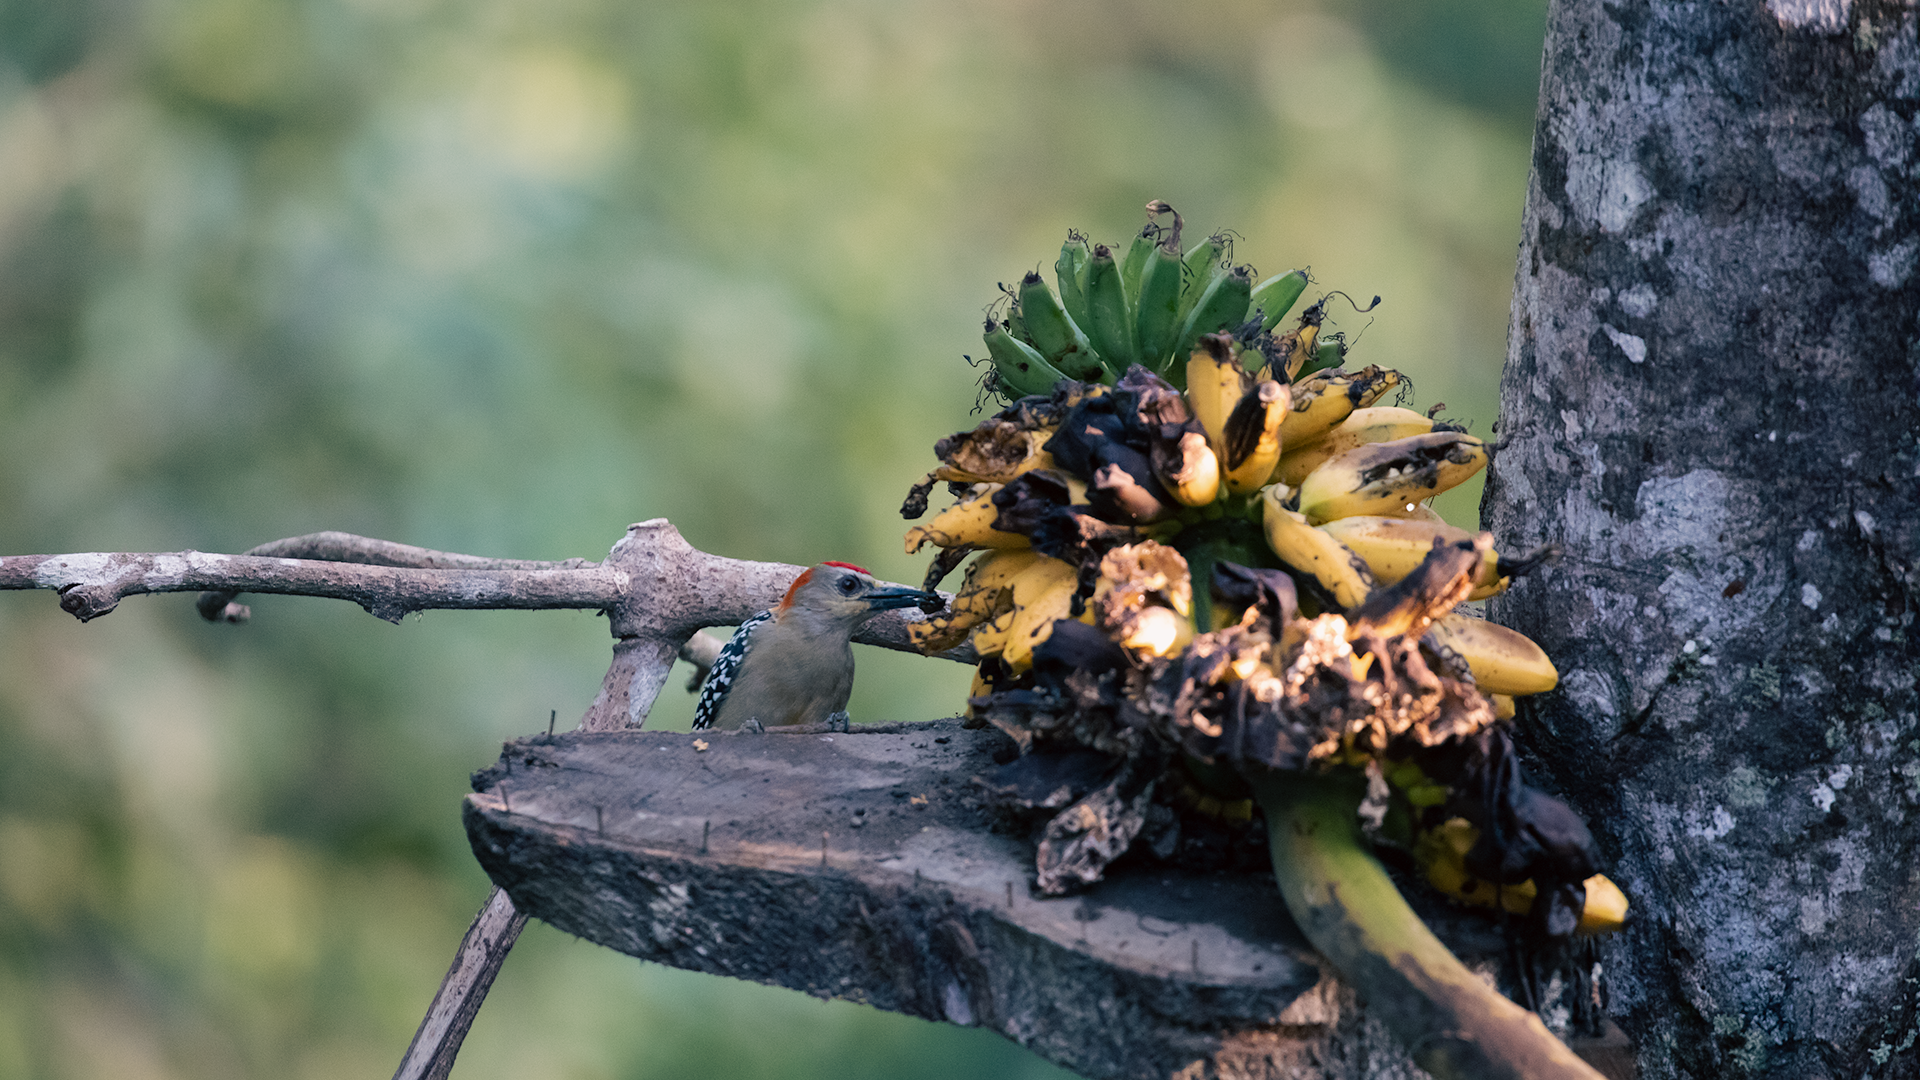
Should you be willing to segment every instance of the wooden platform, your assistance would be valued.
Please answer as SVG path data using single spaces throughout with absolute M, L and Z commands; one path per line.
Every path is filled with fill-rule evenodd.
M 1024 836 L 999 832 L 971 777 L 990 771 L 1005 738 L 948 721 L 838 734 L 616 733 L 537 736 L 508 744 L 499 764 L 476 775 L 464 816 L 478 860 L 521 910 L 575 935 L 646 960 L 842 998 L 927 1018 L 988 1027 L 1079 1073 L 1092 1077 L 1361 1076 L 1404 1056 L 1318 965 L 1265 874 L 1193 874 L 1150 867 L 1116 875 L 1082 896 L 1042 900 L 1030 894 L 1031 850 Z M 1467 957 L 1498 940 L 1470 925 L 1448 939 Z

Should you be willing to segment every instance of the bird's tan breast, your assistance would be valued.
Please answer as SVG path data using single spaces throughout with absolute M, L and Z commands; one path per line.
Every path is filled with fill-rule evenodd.
M 743 663 L 735 688 L 721 705 L 714 727 L 735 729 L 753 717 L 766 727 L 823 722 L 832 714 L 844 710 L 851 693 L 854 671 L 851 647 L 842 642 L 838 648 L 821 648 L 817 639 L 784 640 L 779 635 L 757 635 L 753 649 Z

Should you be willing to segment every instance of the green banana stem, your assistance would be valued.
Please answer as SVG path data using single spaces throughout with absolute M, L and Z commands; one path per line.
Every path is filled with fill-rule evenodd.
M 1356 812 L 1365 786 L 1351 777 L 1249 769 L 1246 777 L 1266 817 L 1275 876 L 1288 908 L 1307 937 L 1353 987 L 1425 1070 L 1443 1080 L 1603 1080 L 1601 1075 L 1555 1038 L 1537 1016 L 1497 993 L 1456 959 L 1408 906 L 1356 828 Z

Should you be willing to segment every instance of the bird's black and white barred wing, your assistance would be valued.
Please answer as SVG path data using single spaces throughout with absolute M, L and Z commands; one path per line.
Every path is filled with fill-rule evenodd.
M 738 676 L 749 646 L 753 631 L 773 618 L 772 611 L 763 611 L 744 621 L 718 655 L 701 689 L 692 726 L 694 730 L 711 728 L 718 716 L 720 707 L 732 683 Z

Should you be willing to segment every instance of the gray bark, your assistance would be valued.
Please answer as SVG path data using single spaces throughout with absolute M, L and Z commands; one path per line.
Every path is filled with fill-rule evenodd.
M 1614 1012 L 1637 1041 L 1643 1077 L 1911 1077 L 1920 1074 L 1916 998 L 1920 983 L 1920 729 L 1913 619 L 1920 592 L 1920 344 L 1916 344 L 1920 207 L 1915 150 L 1920 74 L 1915 12 L 1901 5 L 1822 0 L 1695 4 L 1560 1 L 1551 10 L 1496 455 L 1482 509 L 1503 550 L 1559 542 L 1566 558 L 1492 603 L 1493 616 L 1535 637 L 1562 668 L 1562 685 L 1520 718 L 1540 772 L 1584 813 L 1634 907 L 1628 929 L 1604 947 Z

